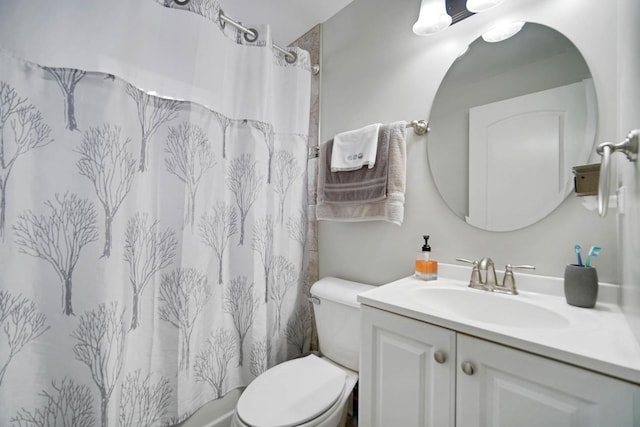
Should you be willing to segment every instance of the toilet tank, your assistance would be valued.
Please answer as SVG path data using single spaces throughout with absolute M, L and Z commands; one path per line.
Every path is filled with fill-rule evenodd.
M 311 288 L 311 294 L 314 299 L 314 308 L 315 318 L 318 335 L 319 348 L 322 355 L 335 362 L 354 371 L 358 371 L 360 338 L 361 333 L 359 304 L 356 296 L 361 293 L 374 288 L 374 286 L 331 277 L 326 277 L 315 283 Z

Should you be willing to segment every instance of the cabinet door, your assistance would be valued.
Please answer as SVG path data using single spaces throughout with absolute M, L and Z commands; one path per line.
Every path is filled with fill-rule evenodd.
M 455 332 L 370 307 L 362 306 L 362 326 L 363 334 L 361 343 L 359 401 L 359 424 L 365 427 L 387 427 L 396 426 L 419 427 L 454 427 L 455 401 Z
M 565 427 L 620 427 L 639 426 L 640 420 L 634 418 L 634 401 L 640 403 L 639 387 L 632 384 L 559 362 L 500 345 L 458 334 L 457 408 L 456 413 L 458 427 L 499 426 L 538 427 L 542 426 Z M 463 370 L 462 365 L 466 362 L 471 363 Z

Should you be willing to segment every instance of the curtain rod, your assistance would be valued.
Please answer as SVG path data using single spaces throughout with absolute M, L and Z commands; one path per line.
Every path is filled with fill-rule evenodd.
M 259 34 L 256 29 L 246 27 L 225 15 L 221 9 L 219 9 L 218 16 L 219 20 L 227 23 L 244 33 L 244 37 L 247 42 L 255 42 L 258 38 Z M 283 54 L 287 63 L 294 64 L 297 60 L 297 53 L 285 49 L 274 43 L 271 44 L 273 48 Z M 192 0 L 172 0 L 179 5 L 185 5 L 187 4 Z
M 232 19 L 225 15 L 220 8 L 219 15 L 219 19 L 231 25 L 244 33 L 244 37 L 247 42 L 253 42 L 257 40 L 259 34 L 256 29 L 246 27 L 242 25 L 238 22 Z M 293 52 L 287 50 L 274 43 L 272 43 L 273 48 L 282 53 L 285 57 L 286 62 L 292 64 L 296 62 L 297 58 L 297 54 Z

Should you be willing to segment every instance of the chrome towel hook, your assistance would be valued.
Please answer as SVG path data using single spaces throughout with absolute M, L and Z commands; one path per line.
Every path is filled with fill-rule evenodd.
M 617 144 L 609 142 L 605 142 L 598 145 L 596 152 L 603 157 L 600 168 L 598 195 L 598 212 L 601 217 L 605 217 L 607 213 L 610 193 L 610 158 L 612 153 L 616 152 L 620 152 L 624 153 L 629 161 L 635 162 L 638 157 L 638 151 L 640 139 L 640 129 L 636 129 L 629 132 L 625 140 Z

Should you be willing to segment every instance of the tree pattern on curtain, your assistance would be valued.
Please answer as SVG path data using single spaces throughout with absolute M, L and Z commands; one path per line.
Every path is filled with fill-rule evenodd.
M 116 301 L 108 304 L 102 303 L 96 309 L 85 312 L 80 316 L 77 328 L 73 331 L 72 336 L 77 342 L 72 349 L 76 359 L 86 365 L 99 392 L 101 427 L 109 427 L 109 404 L 123 367 L 126 330 L 124 320 L 124 313 L 118 307 Z
M 83 247 L 97 239 L 96 215 L 93 203 L 86 199 L 81 199 L 75 194 L 66 193 L 62 196 L 55 194 L 55 202 L 48 200 L 43 203 L 50 209 L 49 215 L 37 215 L 30 210 L 20 213 L 13 227 L 17 249 L 21 253 L 46 260 L 51 264 L 63 284 L 62 301 L 63 313 L 67 315 L 73 315 L 72 296 L 72 276 L 80 257 L 80 253 Z
M 161 305 L 159 309 L 159 314 L 161 319 L 170 323 L 179 330 L 180 340 L 180 348 L 179 365 L 181 369 L 188 371 L 189 367 L 191 338 L 196 319 L 198 315 L 206 305 L 207 301 L 211 295 L 211 291 L 207 276 L 193 268 L 180 268 L 163 275 L 160 286 L 160 297 Z
M 140 172 L 144 172 L 147 168 L 147 160 L 149 149 L 149 145 L 151 138 L 162 124 L 168 122 L 176 117 L 180 102 L 173 100 L 161 98 L 150 95 L 128 84 L 126 89 L 127 93 L 136 102 L 138 118 L 140 123 L 141 131 L 140 155 L 138 168 Z
M 301 277 L 306 223 L 306 139 L 261 120 L 228 117 L 199 104 L 153 97 L 114 76 L 78 70 L 43 67 L 16 59 L 0 50 L 0 188 L 2 192 L 0 224 L 0 426 L 167 426 L 184 420 L 207 401 L 220 398 L 233 389 L 245 386 L 269 367 L 308 349 L 312 318 Z M 75 90 L 82 90 L 83 97 L 74 97 Z
M 38 394 L 44 398 L 44 405 L 32 411 L 22 407 L 11 420 L 14 425 L 23 426 L 57 426 L 61 425 L 71 427 L 94 426 L 95 422 L 91 392 L 88 386 L 77 384 L 71 379 L 63 378 L 58 386 L 55 380 L 51 382 L 51 391 L 43 390 Z
M 132 155 L 128 152 L 127 147 L 130 143 L 130 139 L 122 140 L 120 136 L 121 131 L 119 127 L 106 124 L 101 127 L 92 128 L 85 132 L 81 146 L 76 150 L 81 156 L 77 164 L 79 172 L 93 183 L 97 197 L 104 209 L 105 227 L 105 240 L 102 257 L 109 257 L 111 252 L 112 226 L 114 217 L 130 190 L 133 182 L 135 170 L 135 162 Z
M 0 290 L 0 324 L 2 324 L 6 342 L 5 354 L 0 371 L 0 387 L 6 372 L 11 361 L 23 348 L 27 344 L 38 337 L 49 329 L 49 325 L 45 327 L 46 317 L 44 314 L 39 312 L 35 303 L 20 295 L 14 296 L 6 290 Z
M 6 200 L 9 178 L 11 173 L 18 159 L 34 149 L 43 147 L 54 141 L 50 138 L 51 128 L 43 120 L 41 112 L 32 104 L 27 104 L 27 98 L 22 98 L 8 82 L 0 81 L 0 207 L 0 240 L 4 240 L 5 227 Z M 4 132 L 8 125 L 10 132 Z
M 232 207 L 222 202 L 217 202 L 213 209 L 213 214 L 205 213 L 202 217 L 199 226 L 199 230 L 202 241 L 213 249 L 218 261 L 218 284 L 222 286 L 223 280 L 223 266 L 224 254 L 231 237 L 238 231 L 236 210 Z
M 55 79 L 59 86 L 64 96 L 64 112 L 66 125 L 68 130 L 78 130 L 78 128 L 75 116 L 75 89 L 80 80 L 85 76 L 86 72 L 82 70 L 63 68 L 44 67 Z
M 216 162 L 204 130 L 185 121 L 176 127 L 170 127 L 167 139 L 165 164 L 167 171 L 181 180 L 186 186 L 188 195 L 187 210 L 185 216 L 185 225 L 194 226 L 196 194 L 203 176 L 207 171 L 215 166 Z
M 138 212 L 128 221 L 125 236 L 124 260 L 129 264 L 129 280 L 133 289 L 133 300 L 131 304 L 132 309 L 130 329 L 135 329 L 139 326 L 140 298 L 141 294 L 149 282 L 158 271 L 170 265 L 173 261 L 178 243 L 174 231 L 168 228 L 161 232 L 157 231 L 158 221 L 149 223 L 148 214 Z

